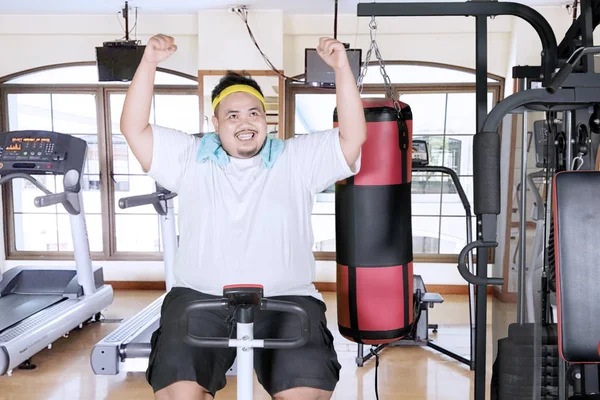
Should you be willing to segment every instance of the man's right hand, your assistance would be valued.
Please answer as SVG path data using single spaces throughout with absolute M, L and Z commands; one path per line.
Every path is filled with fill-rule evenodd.
M 174 38 L 167 35 L 159 34 L 154 36 L 149 39 L 144 52 L 143 59 L 146 62 L 153 64 L 158 64 L 166 59 L 176 52 L 177 48 L 175 44 Z

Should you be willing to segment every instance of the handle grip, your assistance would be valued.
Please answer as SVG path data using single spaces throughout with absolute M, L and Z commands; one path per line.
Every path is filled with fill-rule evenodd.
M 554 94 L 560 87 L 564 82 L 569 74 L 573 71 L 574 66 L 577 65 L 583 56 L 596 54 L 600 53 L 600 46 L 592 46 L 590 47 L 581 47 L 575 50 L 563 66 L 553 78 L 550 83 L 546 89 L 549 93 Z
M 459 260 L 458 269 L 461 276 L 468 282 L 472 284 L 485 286 L 490 285 L 501 285 L 504 283 L 504 279 L 495 277 L 485 278 L 480 277 L 472 274 L 468 269 L 464 260 L 471 251 L 476 248 L 487 248 L 496 247 L 498 244 L 495 242 L 488 242 L 476 241 L 466 245 L 461 252 L 459 256 Z
M 219 299 L 217 300 L 200 300 L 192 302 L 184 309 L 182 317 L 183 331 L 185 335 L 183 339 L 186 344 L 198 347 L 229 347 L 229 337 L 200 337 L 189 333 L 189 320 L 192 313 L 196 311 L 209 311 L 227 309 L 228 303 L 226 299 Z
M 304 345 L 308 342 L 310 333 L 310 321 L 307 313 L 302 307 L 290 302 L 263 298 L 260 305 L 261 310 L 271 311 L 288 312 L 297 315 L 300 319 L 300 333 L 296 338 L 276 339 L 264 339 L 262 348 L 279 349 L 290 349 L 300 347 Z M 193 335 L 189 331 L 189 321 L 191 314 L 197 311 L 206 311 L 227 309 L 229 304 L 226 298 L 215 300 L 201 300 L 190 303 L 184 310 L 182 317 L 183 331 L 185 334 L 183 341 L 187 344 L 198 347 L 230 347 L 230 338 L 226 337 L 201 337 Z
M 43 196 L 39 196 L 34 199 L 34 203 L 36 207 L 44 207 L 61 203 L 65 202 L 67 199 L 67 195 L 66 191 L 61 193 L 51 194 Z
M 573 70 L 574 66 L 568 63 L 563 66 L 553 78 L 547 88 L 547 91 L 553 94 L 557 91 L 564 82 L 568 76 Z
M 307 312 L 301 307 L 296 304 L 290 302 L 263 298 L 261 304 L 261 309 L 264 310 L 271 311 L 288 312 L 297 315 L 300 319 L 300 334 L 295 338 L 287 339 L 264 339 L 264 348 L 277 349 L 290 349 L 303 346 L 308 342 L 310 335 L 310 321 Z
M 153 203 L 158 200 L 157 194 L 146 194 L 144 195 L 140 195 L 127 197 L 119 199 L 119 207 L 122 209 L 130 208 L 145 205 L 149 205 Z

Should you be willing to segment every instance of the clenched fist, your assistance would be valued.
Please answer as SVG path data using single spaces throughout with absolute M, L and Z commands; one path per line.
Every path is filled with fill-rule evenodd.
M 320 38 L 319 44 L 317 48 L 317 52 L 324 61 L 328 65 L 335 71 L 338 71 L 349 66 L 349 63 L 344 45 L 339 40 L 323 37 L 325 38 Z
M 177 50 L 177 46 L 175 45 L 173 37 L 161 34 L 159 34 L 154 36 L 149 39 L 144 52 L 143 59 L 146 62 L 154 64 L 157 64 L 165 60 L 173 54 Z

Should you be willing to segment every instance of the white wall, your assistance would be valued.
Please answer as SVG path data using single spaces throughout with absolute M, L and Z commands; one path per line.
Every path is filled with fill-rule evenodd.
M 198 15 L 198 56 L 198 69 L 205 70 L 226 70 L 231 69 L 262 70 L 269 69 L 249 36 L 246 26 L 238 15 L 225 11 L 201 11 Z M 249 22 L 253 35 L 263 51 L 275 67 L 279 69 L 283 69 L 283 13 L 279 11 L 260 11 L 250 13 Z
M 3 50 L 2 62 L 0 62 L 0 77 L 27 69 L 46 65 L 79 61 L 95 61 L 95 47 L 102 46 L 103 41 L 113 41 L 125 35 L 116 15 L 104 16 L 46 16 L 0 15 L 0 45 Z M 177 53 L 164 63 L 163 67 L 177 70 L 196 76 L 197 72 L 198 46 L 198 18 L 194 15 L 184 15 L 164 16 L 151 15 L 140 17 L 137 28 L 137 37 L 144 45 L 150 36 L 157 33 L 164 33 L 174 36 L 179 48 Z M 135 39 L 133 32 L 129 39 Z
M 377 38 L 376 39 L 379 49 L 384 60 L 405 60 L 439 62 L 471 68 L 475 68 L 475 20 L 471 18 L 426 18 L 377 18 Z M 304 72 L 304 48 L 317 47 L 320 36 L 332 36 L 332 25 L 330 17 L 287 16 L 285 26 L 285 69 L 287 75 L 296 75 Z M 504 76 L 507 56 L 509 49 L 509 40 L 512 27 L 512 17 L 499 17 L 488 22 L 488 44 L 489 72 Z M 369 26 L 370 18 L 349 16 L 344 16 L 339 18 L 338 39 L 349 44 L 353 48 L 362 48 L 364 57 L 370 44 Z M 374 52 L 370 61 L 376 61 Z
M 95 60 L 95 46 L 122 36 L 122 29 L 116 15 L 46 16 L 0 15 L 0 46 L 5 56 L 0 64 L 0 77 L 30 68 L 57 63 Z M 183 15 L 140 15 L 136 36 L 144 42 L 154 33 L 164 33 L 174 36 L 179 48 L 177 53 L 165 63 L 164 67 L 195 75 L 198 69 L 268 69 L 250 39 L 241 20 L 235 15 L 221 11 L 202 11 L 197 14 Z M 475 68 L 475 51 L 474 18 L 426 18 L 379 18 L 377 42 L 384 59 L 440 62 L 471 68 Z M 304 69 L 304 48 L 317 46 L 320 36 L 332 36 L 333 22 L 330 16 L 284 15 L 280 12 L 254 12 L 250 12 L 250 24 L 259 43 L 276 67 L 284 69 L 286 75 L 291 76 L 302 73 Z M 511 68 L 515 63 L 539 65 L 541 45 L 534 30 L 521 20 L 510 17 L 498 17 L 488 21 L 488 42 L 489 72 L 506 77 L 506 96 L 512 91 Z M 107 280 L 163 280 L 162 262 L 96 262 L 104 267 Z M 360 18 L 350 15 L 341 15 L 338 24 L 338 38 L 354 47 L 362 47 L 364 56 L 369 45 L 369 18 Z M 420 264 L 415 266 L 415 273 L 422 274 L 428 284 L 464 284 L 454 264 Z M 560 40 L 570 23 L 570 17 L 562 8 L 550 7 L 537 9 L 549 20 Z M 504 138 L 502 146 L 502 193 L 507 193 L 507 187 L 510 123 L 505 123 Z M 317 281 L 335 281 L 335 262 L 318 262 Z M 503 248 L 500 244 L 495 270 L 501 271 Z M 499 240 L 504 238 L 504 215 L 500 215 Z M 16 265 L 37 263 L 5 261 L 3 266 L 8 269 Z M 506 209 L 506 199 L 503 199 L 502 210 Z

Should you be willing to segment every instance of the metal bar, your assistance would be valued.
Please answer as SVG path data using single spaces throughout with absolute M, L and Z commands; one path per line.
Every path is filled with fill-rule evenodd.
M 487 294 L 487 285 L 483 285 L 476 288 L 475 315 L 475 342 L 474 367 L 475 372 L 474 393 L 475 400 L 486 400 L 486 360 Z M 488 69 L 487 50 L 487 16 L 476 16 L 476 122 L 477 132 L 481 132 L 485 120 L 487 116 L 487 73 Z M 487 279 L 487 263 L 488 253 L 487 248 L 481 248 L 477 250 L 477 258 L 476 262 L 477 270 L 477 277 Z M 483 225 L 479 223 L 478 228 L 483 236 Z M 493 242 L 496 238 L 490 238 Z M 480 3 L 483 4 L 493 4 L 491 3 Z M 488 240 L 484 236 L 483 240 Z
M 450 176 L 457 191 L 462 204 L 465 211 L 465 216 L 471 216 L 471 208 L 466 194 L 455 171 L 450 168 L 441 166 L 431 166 L 413 166 L 412 169 L 413 172 L 439 172 Z
M 590 47 L 594 46 L 594 39 L 593 34 L 595 26 L 593 26 L 592 7 L 592 0 L 580 0 L 580 15 L 582 23 L 581 28 L 582 28 L 581 35 L 581 42 L 583 47 Z M 585 55 L 582 60 L 582 71 L 594 73 L 594 55 Z
M 364 364 L 366 362 L 373 358 L 373 354 L 370 350 L 369 352 L 366 356 L 362 354 L 364 354 L 364 350 L 362 350 L 363 346 L 365 346 L 361 343 L 358 345 L 360 348 L 358 352 L 357 363 L 358 365 L 358 361 L 360 358 L 360 363 L 359 367 L 362 367 Z M 387 344 L 381 344 L 375 348 L 376 349 L 372 351 L 376 354 L 379 354 L 382 350 L 389 346 L 389 344 L 385 343 Z
M 357 347 L 357 352 L 356 363 L 358 367 L 362 367 L 364 364 L 365 359 L 364 354 L 364 345 L 361 343 L 359 343 Z
M 483 122 L 487 116 L 488 110 L 488 103 L 487 99 L 488 93 L 488 86 L 487 81 L 488 77 L 487 36 L 487 17 L 483 16 L 477 16 L 476 19 L 476 125 L 479 132 L 482 127 Z
M 520 107 L 527 105 L 539 104 L 540 105 L 553 105 L 584 104 L 590 101 L 586 96 L 576 95 L 576 90 L 579 94 L 585 89 L 576 89 L 568 88 L 558 90 L 553 94 L 548 93 L 547 89 L 531 89 L 513 94 L 507 97 L 493 108 L 487 117 L 483 128 L 483 132 L 497 132 L 500 125 L 504 117 Z M 595 96 L 600 101 L 600 94 L 596 88 Z
M 441 166 L 413 166 L 413 172 L 439 172 L 448 174 L 451 178 L 457 190 L 459 197 L 465 210 L 466 220 L 467 244 L 472 242 L 472 218 L 470 204 L 457 175 L 455 171 L 449 168 Z M 476 345 L 475 336 L 475 286 L 468 282 L 469 288 L 469 309 L 470 331 L 470 357 L 471 359 L 468 364 L 471 370 L 475 369 L 474 358 Z M 475 275 L 475 270 L 473 264 L 473 259 L 470 255 L 468 258 L 469 272 Z
M 465 358 L 442 347 L 436 344 L 431 341 L 427 341 L 427 346 L 452 358 L 458 361 L 470 366 L 471 364 L 471 360 Z
M 594 72 L 584 73 L 583 72 L 570 74 L 565 80 L 561 86 L 561 87 L 565 88 L 572 87 L 591 87 L 596 88 L 600 87 L 600 75 Z
M 568 110 L 563 113 L 564 122 L 563 125 L 565 130 L 566 142 L 566 167 L 570 171 L 573 158 L 573 147 L 572 138 L 573 140 L 572 131 L 572 111 Z
M 527 260 L 526 256 L 527 250 L 526 210 L 527 204 L 527 188 L 526 184 L 527 176 L 527 162 L 528 150 L 527 152 L 528 127 L 527 110 L 522 113 L 522 128 L 521 173 L 519 219 L 519 226 L 521 239 L 519 243 L 519 252 L 520 250 L 518 277 L 517 308 L 517 321 L 521 326 L 525 321 L 525 307 L 524 296 L 526 292 L 526 282 Z M 528 90 L 528 79 L 522 79 L 522 90 Z
M 127 358 L 148 358 L 151 353 L 151 343 L 130 343 L 123 346 L 119 351 L 121 361 L 123 361 Z
M 580 16 L 572 24 L 565 34 L 557 49 L 558 60 L 567 60 L 571 55 L 575 49 L 575 43 L 579 42 L 581 38 L 585 37 L 584 32 L 583 25 L 586 25 L 586 29 L 589 28 L 593 32 L 600 22 L 600 2 L 593 2 L 588 6 L 582 2 L 580 3 L 581 11 Z M 593 45 L 593 41 L 587 45 Z M 590 72 L 594 72 L 593 69 L 587 71 Z
M 547 83 L 556 67 L 557 53 L 557 44 L 555 35 L 548 21 L 538 12 L 530 7 L 518 3 L 489 1 L 445 2 L 424 3 L 359 3 L 357 7 L 357 16 L 362 17 L 379 16 L 384 17 L 417 16 L 489 16 L 510 15 L 522 18 L 532 26 L 539 35 L 542 45 L 542 53 L 543 78 Z
M 238 346 L 236 350 L 237 360 L 237 399 L 242 400 L 251 400 L 253 391 L 253 372 L 254 350 L 251 346 L 245 347 Z M 254 322 L 243 323 L 237 322 L 237 340 L 239 341 L 248 340 L 249 343 L 254 340 Z
M 566 400 L 568 397 L 568 387 L 566 377 L 566 364 L 562 357 L 559 356 L 558 359 L 559 363 L 558 368 L 558 400 Z
M 476 311 L 475 298 L 476 294 L 475 289 L 475 285 L 467 281 L 469 292 L 468 290 L 469 308 L 470 342 L 470 361 L 469 365 L 472 372 L 475 368 L 475 364 L 474 360 L 476 348 Z M 469 214 L 467 217 L 467 241 L 472 242 L 472 219 Z M 474 276 L 476 273 L 473 261 L 473 257 L 469 254 L 468 261 L 469 270 Z

